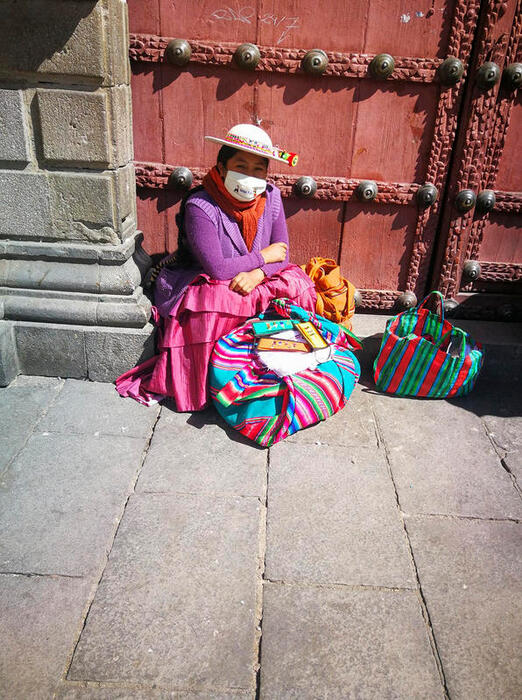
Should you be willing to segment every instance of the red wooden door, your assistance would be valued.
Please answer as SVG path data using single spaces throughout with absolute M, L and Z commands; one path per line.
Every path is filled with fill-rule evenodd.
M 233 123 L 254 122 L 269 131 L 273 142 L 300 154 L 299 165 L 291 170 L 278 164 L 271 165 L 271 178 L 283 191 L 290 235 L 292 261 L 302 264 L 315 254 L 339 259 L 344 273 L 358 288 L 363 309 L 389 309 L 398 301 L 409 305 L 425 293 L 430 282 L 445 189 L 470 56 L 479 17 L 480 0 L 419 0 L 414 9 L 408 0 L 357 0 L 319 4 L 314 0 L 253 0 L 223 5 L 217 0 L 186 2 L 129 0 L 135 152 L 137 167 L 139 223 L 145 235 L 145 248 L 153 254 L 173 250 L 176 245 L 175 209 L 182 193 L 168 186 L 168 175 L 176 165 L 190 168 L 197 182 L 215 160 L 216 147 L 203 141 L 203 134 L 222 136 Z M 168 41 L 175 37 L 187 39 L 192 49 L 191 61 L 184 67 L 173 66 L 164 59 Z M 247 41 L 258 45 L 261 59 L 255 70 L 240 70 L 232 59 L 237 47 Z M 328 66 L 322 75 L 309 75 L 300 65 L 307 52 L 317 47 L 327 53 Z M 451 55 L 461 60 L 465 74 L 453 85 L 442 85 L 439 66 Z M 392 55 L 396 67 L 386 79 L 374 77 L 372 59 L 383 52 Z M 440 197 L 431 207 L 418 206 L 417 192 L 424 183 L 433 183 Z M 295 186 L 301 176 L 311 176 L 317 184 L 317 192 L 310 199 L 298 195 Z M 356 190 L 361 181 L 374 181 L 378 188 L 375 199 L 360 202 Z
M 522 106 L 518 86 L 522 72 L 522 48 L 519 44 L 522 26 L 521 0 L 510 0 L 506 2 L 490 1 L 483 4 L 455 152 L 455 156 L 444 208 L 439 248 L 433 284 L 458 304 L 456 315 L 504 320 L 522 319 L 522 179 L 521 156 Z M 490 87 L 480 85 L 480 75 L 488 61 L 498 66 L 497 79 Z M 467 190 L 478 200 L 468 212 L 459 210 L 458 194 Z

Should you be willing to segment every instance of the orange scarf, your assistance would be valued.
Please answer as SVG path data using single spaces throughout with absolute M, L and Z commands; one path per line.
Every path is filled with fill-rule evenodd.
M 259 195 L 251 202 L 241 202 L 232 196 L 226 189 L 216 166 L 215 166 L 203 177 L 203 186 L 222 210 L 237 222 L 248 250 L 251 251 L 252 247 L 257 231 L 258 222 L 264 210 L 266 202 L 266 192 Z

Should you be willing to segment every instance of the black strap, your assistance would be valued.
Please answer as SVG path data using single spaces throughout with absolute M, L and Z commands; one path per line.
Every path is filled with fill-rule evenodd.
M 204 189 L 203 184 L 193 188 L 185 195 L 181 201 L 179 211 L 176 215 L 175 220 L 178 227 L 178 232 L 177 249 L 172 253 L 166 256 L 147 272 L 142 285 L 146 288 L 150 288 L 155 282 L 159 274 L 167 266 L 187 268 L 192 266 L 195 262 L 186 239 L 186 233 L 184 228 L 185 210 L 187 200 L 195 193 Z

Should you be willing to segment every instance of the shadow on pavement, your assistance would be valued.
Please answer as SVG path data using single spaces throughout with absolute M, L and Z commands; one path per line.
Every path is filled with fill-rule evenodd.
M 232 441 L 247 445 L 255 449 L 264 450 L 267 448 L 262 447 L 235 430 L 226 423 L 213 406 L 210 406 L 204 410 L 186 414 L 187 418 L 186 423 L 192 427 L 201 430 L 208 426 L 218 426 L 223 429 L 228 438 Z M 163 403 L 163 409 L 175 413 L 177 413 L 174 401 L 165 400 Z
M 421 397 L 406 397 L 410 400 L 419 401 L 436 401 L 445 400 L 479 416 L 486 416 L 513 417 L 522 416 L 522 391 L 521 370 L 518 362 L 502 364 L 501 359 L 486 351 L 485 362 L 474 388 L 468 396 L 445 399 L 433 399 Z M 365 392 L 378 394 L 373 377 L 373 362 L 379 351 L 382 335 L 380 333 L 364 338 L 362 342 L 363 348 L 357 355 L 361 365 L 361 377 L 359 383 L 365 387 Z M 386 394 L 396 400 L 401 400 L 403 397 Z

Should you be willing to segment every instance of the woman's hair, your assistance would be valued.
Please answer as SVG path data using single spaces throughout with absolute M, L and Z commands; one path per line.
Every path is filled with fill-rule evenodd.
M 226 169 L 228 160 L 241 150 L 230 146 L 223 145 L 220 149 L 217 156 L 217 163 L 221 163 Z M 269 158 L 263 157 L 265 164 L 268 169 L 269 162 Z
M 227 145 L 223 145 L 220 149 L 217 156 L 217 163 L 221 163 L 225 168 L 227 165 L 227 161 L 231 158 L 237 153 L 238 153 L 238 149 Z

